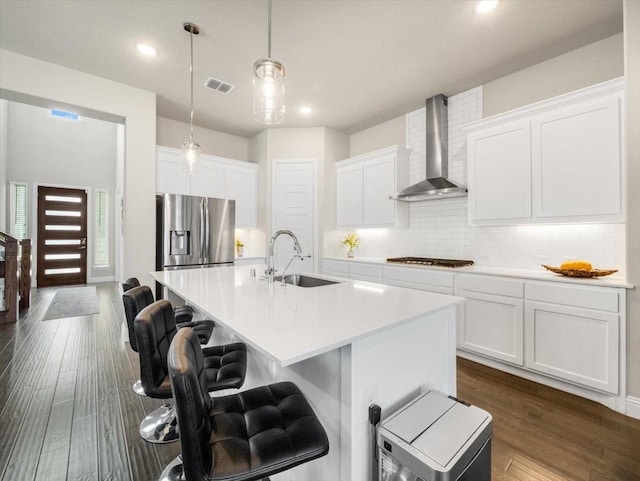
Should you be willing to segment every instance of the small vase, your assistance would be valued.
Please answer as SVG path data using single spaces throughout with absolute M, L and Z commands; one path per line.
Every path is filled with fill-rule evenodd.
M 349 258 L 353 258 L 354 256 L 354 251 L 352 250 L 348 250 L 347 253 L 347 257 Z
M 237 256 L 238 257 L 242 257 L 243 255 L 243 246 L 236 246 Z

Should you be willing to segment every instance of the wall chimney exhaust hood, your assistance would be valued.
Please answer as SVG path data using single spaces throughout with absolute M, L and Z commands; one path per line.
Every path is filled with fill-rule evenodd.
M 447 178 L 448 174 L 448 118 L 447 97 L 441 94 L 426 100 L 426 180 L 410 186 L 391 196 L 390 199 L 409 202 L 428 200 L 435 200 L 447 198 L 466 196 L 468 191 L 466 187 L 458 185 Z

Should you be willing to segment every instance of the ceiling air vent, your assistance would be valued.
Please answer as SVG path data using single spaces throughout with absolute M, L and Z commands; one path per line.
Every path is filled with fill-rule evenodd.
M 219 92 L 225 94 L 229 94 L 236 86 L 212 77 L 209 77 L 204 84 L 205 87 Z

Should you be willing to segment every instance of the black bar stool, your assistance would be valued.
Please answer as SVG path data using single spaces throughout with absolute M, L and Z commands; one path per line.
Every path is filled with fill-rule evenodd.
M 230 395 L 210 398 L 206 388 L 206 362 L 195 333 L 188 328 L 180 330 L 173 339 L 168 358 L 169 376 L 174 395 L 182 448 L 182 455 L 174 460 L 159 477 L 163 481 L 175 481 L 182 479 L 188 481 L 242 481 L 259 480 L 328 454 L 329 444 L 326 433 L 302 392 L 292 382 L 281 382 Z
M 135 318 L 134 327 L 140 361 L 141 383 L 145 394 L 153 398 L 168 399 L 173 396 L 168 375 L 167 354 L 171 343 L 177 331 L 174 313 L 171 304 L 165 300 L 159 300 L 144 308 Z M 238 343 L 200 348 L 199 339 L 198 344 L 203 356 L 203 383 L 206 392 L 241 387 L 244 382 L 247 362 L 246 347 L 243 343 Z M 167 403 L 146 416 L 140 425 L 140 434 L 146 441 L 154 443 L 165 443 L 175 441 L 179 438 L 176 420 L 174 404 Z M 196 333 L 190 328 L 186 328 L 191 332 Z

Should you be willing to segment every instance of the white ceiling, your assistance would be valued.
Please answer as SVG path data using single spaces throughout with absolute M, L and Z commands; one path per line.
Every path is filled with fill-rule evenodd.
M 623 31 L 622 0 L 503 0 L 495 13 L 480 17 L 473 12 L 474 0 L 273 0 L 272 25 L 272 57 L 284 63 L 287 73 L 285 80 L 287 115 L 282 127 L 325 126 L 350 134 L 421 107 L 427 97 L 438 94 L 452 95 L 579 47 Z M 267 56 L 267 0 L 91 0 L 0 0 L 0 48 L 16 52 L 157 93 L 157 115 L 185 122 L 189 122 L 189 34 L 182 28 L 185 20 L 199 24 L 202 33 L 194 39 L 194 81 L 195 125 L 249 138 L 265 128 L 252 117 L 252 70 L 254 61 Z M 229 96 L 205 89 L 202 85 L 209 75 L 237 85 Z M 141 41 L 155 45 L 160 55 L 151 59 L 140 57 L 134 46 Z M 296 109 L 304 103 L 315 109 L 312 116 L 304 119 Z

